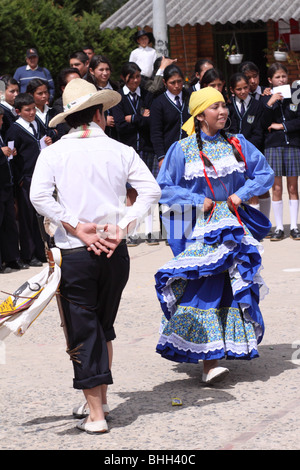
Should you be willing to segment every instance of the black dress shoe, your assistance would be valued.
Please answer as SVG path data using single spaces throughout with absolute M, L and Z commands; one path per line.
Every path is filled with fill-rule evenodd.
M 159 243 L 159 241 L 155 238 L 153 238 L 151 234 L 150 232 L 147 236 L 146 240 L 144 241 L 149 245 L 158 245 Z
M 0 274 L 5 274 L 12 273 L 13 271 L 10 267 L 6 266 L 1 266 L 0 269 Z
M 10 267 L 10 268 L 19 270 L 24 269 L 29 269 L 30 266 L 26 263 L 25 263 L 21 260 L 16 260 L 8 263 L 6 263 L 6 266 Z
M 270 238 L 270 241 L 279 241 L 283 239 L 284 237 L 284 231 L 280 229 L 278 229 L 274 231 Z
M 292 238 L 294 240 L 300 240 L 300 230 L 297 228 L 290 230 L 290 238 Z
M 34 267 L 39 267 L 43 266 L 43 265 L 42 261 L 41 261 L 35 257 L 34 257 L 28 262 L 29 266 Z

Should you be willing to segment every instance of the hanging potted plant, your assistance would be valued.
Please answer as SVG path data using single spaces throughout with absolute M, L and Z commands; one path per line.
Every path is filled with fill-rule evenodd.
M 276 61 L 287 61 L 288 57 L 288 49 L 287 45 L 283 40 L 279 38 L 277 42 L 277 47 L 273 54 Z
M 226 44 L 222 46 L 223 49 L 225 53 L 225 59 L 226 59 L 232 64 L 239 64 L 242 62 L 243 58 L 243 54 L 240 53 L 235 35 L 234 33 L 230 43 L 231 44 Z
M 264 49 L 264 52 L 268 55 L 273 55 L 275 61 L 284 62 L 289 60 L 289 55 L 288 48 L 287 44 L 283 40 L 279 38 L 278 40 L 271 45 L 270 49 Z

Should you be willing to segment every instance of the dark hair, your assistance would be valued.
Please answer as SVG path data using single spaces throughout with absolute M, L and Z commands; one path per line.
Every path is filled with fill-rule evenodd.
M 106 56 L 100 55 L 94 55 L 91 60 L 89 65 L 89 69 L 91 68 L 94 71 L 99 64 L 102 63 L 109 65 L 110 71 L 112 71 L 112 66 L 110 61 Z M 93 74 L 91 74 L 90 70 L 88 70 L 86 77 L 87 81 L 93 84 L 98 88 L 97 80 Z M 118 90 L 119 89 L 119 85 L 115 82 L 113 82 L 110 78 L 108 81 L 114 90 Z
M 87 125 L 91 123 L 95 114 L 95 112 L 99 109 L 102 115 L 103 108 L 103 104 L 98 104 L 100 105 L 95 105 L 77 112 L 71 114 L 66 117 L 65 119 L 67 123 L 70 127 L 75 128 L 85 124 Z
M 86 45 L 86 46 L 82 48 L 83 51 L 88 50 L 88 49 L 93 51 L 94 53 L 94 47 L 90 45 Z
M 224 77 L 223 73 L 219 70 L 215 68 L 211 68 L 213 69 L 209 69 L 206 71 L 201 79 L 200 84 L 201 88 L 208 86 L 209 84 L 217 79 L 219 79 L 222 81 L 224 81 Z
M 214 66 L 213 62 L 207 59 L 199 59 L 195 64 L 194 69 L 195 73 L 200 73 L 202 70 L 203 64 L 204 66 L 207 62 L 208 63 L 213 66 Z
M 282 69 L 287 75 L 288 73 L 288 72 L 287 68 L 283 64 L 276 62 L 272 64 L 268 67 L 267 76 L 268 78 L 272 78 L 275 73 L 279 70 Z
M 69 67 L 61 70 L 57 78 L 57 83 L 59 90 L 67 85 L 67 79 L 68 75 L 76 73 L 80 79 L 81 77 L 80 73 L 78 69 L 73 67 Z
M 11 85 L 15 85 L 19 86 L 19 82 L 10 75 L 6 74 L 1 77 L 1 81 L 3 81 L 5 85 L 5 89 L 6 89 Z
M 196 73 L 201 73 L 202 69 L 203 66 L 208 63 L 209 64 L 213 67 L 214 65 L 212 61 L 208 59 L 200 59 L 195 63 L 194 70 L 194 77 L 191 79 L 190 86 L 192 86 L 198 83 L 199 79 L 196 75 Z
M 178 74 L 184 79 L 184 77 L 183 73 L 180 68 L 176 65 L 175 64 L 171 64 L 167 66 L 164 71 L 163 77 L 166 83 L 173 75 Z
M 239 81 L 244 80 L 248 85 L 249 80 L 248 79 L 244 73 L 238 72 L 234 74 L 230 77 L 230 86 L 233 90 L 234 89 Z
M 22 107 L 30 105 L 34 103 L 34 99 L 32 95 L 28 93 L 20 93 L 16 96 L 14 104 L 15 109 L 21 110 L 22 108 Z
M 129 78 L 133 78 L 131 77 L 137 72 L 141 72 L 141 70 L 139 66 L 134 62 L 125 62 L 127 63 L 123 64 L 121 71 L 121 75 L 123 83 L 127 83 L 125 82 L 127 75 L 129 75 Z
M 94 70 L 100 63 L 104 63 L 108 64 L 109 67 L 112 72 L 112 67 L 110 62 L 108 58 L 103 55 L 94 55 L 91 60 L 89 66 L 91 68 Z
M 89 57 L 87 55 L 84 51 L 76 51 L 70 55 L 69 59 L 78 59 L 80 62 L 85 63 L 88 61 L 89 61 Z
M 3 107 L 0 106 L 0 116 L 3 115 L 4 115 L 4 111 Z
M 33 95 L 37 88 L 44 85 L 47 87 L 48 93 L 49 91 L 49 86 L 48 82 L 38 78 L 34 79 L 32 79 L 28 84 L 26 89 L 26 93 L 29 93 Z
M 199 151 L 200 152 L 202 151 L 203 145 L 201 135 L 201 128 L 200 121 L 195 116 L 194 121 L 194 122 L 196 137 L 197 142 Z M 231 144 L 234 156 L 238 162 L 243 160 L 241 156 L 233 144 Z M 202 154 L 203 156 L 205 166 L 209 167 L 213 165 L 212 164 L 209 159 L 205 154 Z M 221 136 L 228 142 L 228 138 L 226 133 L 224 129 L 221 129 L 220 132 Z
M 254 63 L 250 61 L 246 61 L 242 62 L 239 68 L 239 71 L 244 74 L 248 72 L 255 72 L 259 74 L 259 70 L 258 66 Z

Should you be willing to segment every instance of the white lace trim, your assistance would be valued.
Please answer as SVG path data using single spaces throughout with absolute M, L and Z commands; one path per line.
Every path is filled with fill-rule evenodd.
M 257 341 L 254 339 L 249 340 L 249 342 L 241 343 L 236 343 L 232 341 L 226 341 L 225 343 L 221 340 L 208 343 L 204 344 L 197 344 L 183 340 L 183 339 L 174 333 L 168 336 L 161 334 L 157 343 L 163 346 L 167 343 L 171 343 L 175 347 L 180 350 L 185 352 L 189 351 L 198 354 L 212 352 L 224 349 L 225 353 L 231 352 L 234 354 L 249 354 L 253 350 L 257 350 Z
M 222 229 L 227 226 L 233 227 L 237 227 L 241 226 L 237 219 L 233 218 L 231 219 L 225 218 L 215 222 L 216 221 L 210 222 L 203 226 L 197 226 L 197 222 L 191 237 L 191 238 L 195 238 L 202 237 L 206 234 L 217 230 L 221 228 Z
M 212 162 L 217 173 L 217 175 L 212 167 L 205 167 L 206 173 L 209 178 L 217 179 L 219 177 L 224 177 L 231 174 L 236 171 L 239 173 L 245 173 L 245 166 L 244 162 L 238 162 L 233 156 L 229 155 L 227 156 L 223 157 L 219 160 L 213 161 Z M 187 181 L 197 177 L 205 177 L 203 169 L 203 164 L 200 159 L 194 161 L 186 162 L 185 166 L 185 170 L 184 177 Z

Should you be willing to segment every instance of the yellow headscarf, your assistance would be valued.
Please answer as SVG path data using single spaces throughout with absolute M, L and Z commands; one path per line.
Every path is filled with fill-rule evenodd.
M 208 86 L 204 88 L 192 93 L 190 98 L 189 105 L 189 110 L 191 117 L 183 124 L 182 129 L 189 135 L 195 133 L 194 119 L 197 115 L 202 113 L 205 109 L 216 102 L 222 101 L 225 102 L 223 95 L 219 91 L 212 87 Z

